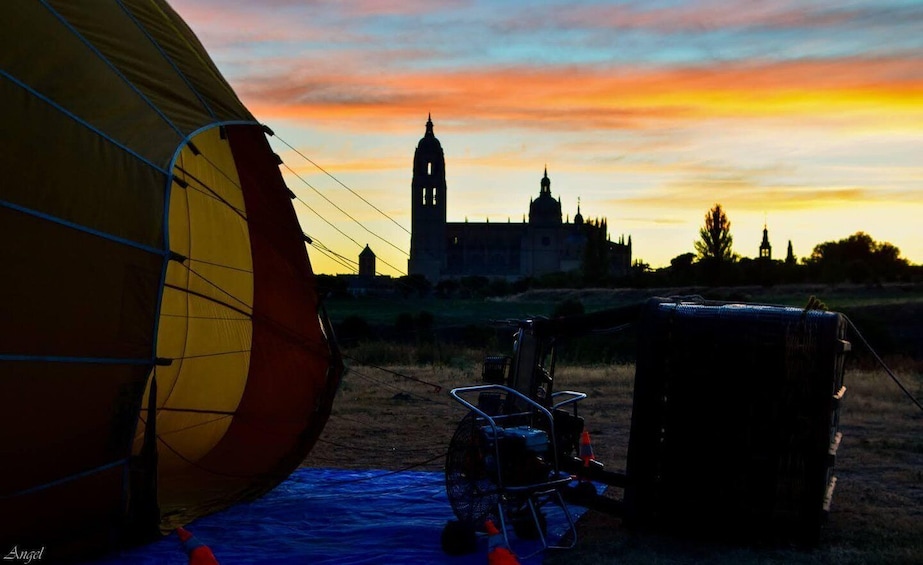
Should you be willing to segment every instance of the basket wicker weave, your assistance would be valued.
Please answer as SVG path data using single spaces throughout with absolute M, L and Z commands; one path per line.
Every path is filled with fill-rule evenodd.
M 835 450 L 839 443 L 839 400 L 842 395 L 844 353 L 850 349 L 845 337 L 845 319 L 838 313 L 773 306 L 651 299 L 641 318 L 632 420 L 627 464 L 626 519 L 630 525 L 738 540 L 816 542 L 836 479 L 832 475 Z

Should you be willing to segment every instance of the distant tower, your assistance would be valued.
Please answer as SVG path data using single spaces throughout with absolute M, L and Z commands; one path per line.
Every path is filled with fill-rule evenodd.
M 580 197 L 578 197 L 578 208 L 577 213 L 574 218 L 574 224 L 577 225 L 582 225 L 584 221 L 584 219 L 581 213 L 580 208 Z
M 759 256 L 761 260 L 765 260 L 767 261 L 771 260 L 771 246 L 768 239 L 768 230 L 765 223 L 764 225 L 763 236 L 761 244 L 759 250 Z
M 359 277 L 374 277 L 376 273 L 376 257 L 374 253 L 367 244 L 364 249 L 359 255 Z
M 796 264 L 796 260 L 793 253 L 793 249 L 791 240 L 788 241 L 787 255 L 785 261 L 786 265 L 792 265 Z
M 425 276 L 429 281 L 438 281 L 446 267 L 446 194 L 445 161 L 444 153 L 440 143 L 433 133 L 433 123 L 430 115 L 427 122 L 425 135 L 419 142 L 415 151 L 413 166 L 411 219 L 412 229 L 408 274 L 413 275 L 417 274 Z
M 529 216 L 529 222 L 525 239 L 523 271 L 535 275 L 539 275 L 561 270 L 560 251 L 563 244 L 562 235 L 560 231 L 562 224 L 562 212 L 560 200 L 555 199 L 551 193 L 551 182 L 545 166 L 544 175 L 540 182 L 540 195 L 530 203 Z

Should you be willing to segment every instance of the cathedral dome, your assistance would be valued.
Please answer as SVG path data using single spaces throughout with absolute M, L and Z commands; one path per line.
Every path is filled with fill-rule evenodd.
M 560 202 L 552 197 L 550 187 L 550 180 L 547 174 L 547 167 L 546 167 L 544 176 L 541 180 L 541 188 L 539 197 L 530 203 L 529 220 L 530 224 L 553 225 L 560 225 L 562 222 L 562 214 Z

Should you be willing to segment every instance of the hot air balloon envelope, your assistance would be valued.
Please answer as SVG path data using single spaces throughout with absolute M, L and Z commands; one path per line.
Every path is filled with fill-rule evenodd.
M 161 528 L 169 529 L 215 509 L 262 494 L 283 480 L 303 460 L 325 424 L 342 366 L 320 312 L 302 232 L 263 127 L 247 111 L 182 19 L 162 0 L 111 0 L 92 2 L 15 0 L 5 5 L 0 24 L 0 228 L 0 300 L 0 487 L 1 545 L 48 546 L 48 558 L 103 549 Z

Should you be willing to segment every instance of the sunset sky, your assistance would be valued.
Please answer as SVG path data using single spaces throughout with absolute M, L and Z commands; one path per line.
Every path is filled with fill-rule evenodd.
M 797 257 L 809 255 L 814 245 L 864 231 L 879 241 L 893 242 L 912 263 L 923 262 L 923 2 L 890 0 L 806 2 L 802 1 L 488 2 L 461 0 L 233 0 L 171 0 L 250 110 L 302 154 L 334 176 L 336 181 L 276 139 L 272 146 L 301 178 L 284 171 L 305 231 L 318 243 L 308 250 L 317 273 L 350 272 L 315 249 L 319 244 L 354 261 L 366 243 L 376 252 L 381 274 L 402 275 L 406 270 L 409 234 L 339 184 L 337 179 L 409 230 L 412 157 L 430 112 L 445 153 L 449 221 L 522 222 L 547 163 L 552 192 L 572 219 L 579 200 L 585 218 L 607 217 L 611 239 L 631 235 L 635 257 L 659 268 L 692 248 L 707 209 L 720 202 L 731 220 L 736 253 L 756 257 L 765 220 L 776 259 L 783 258 L 790 239 Z

